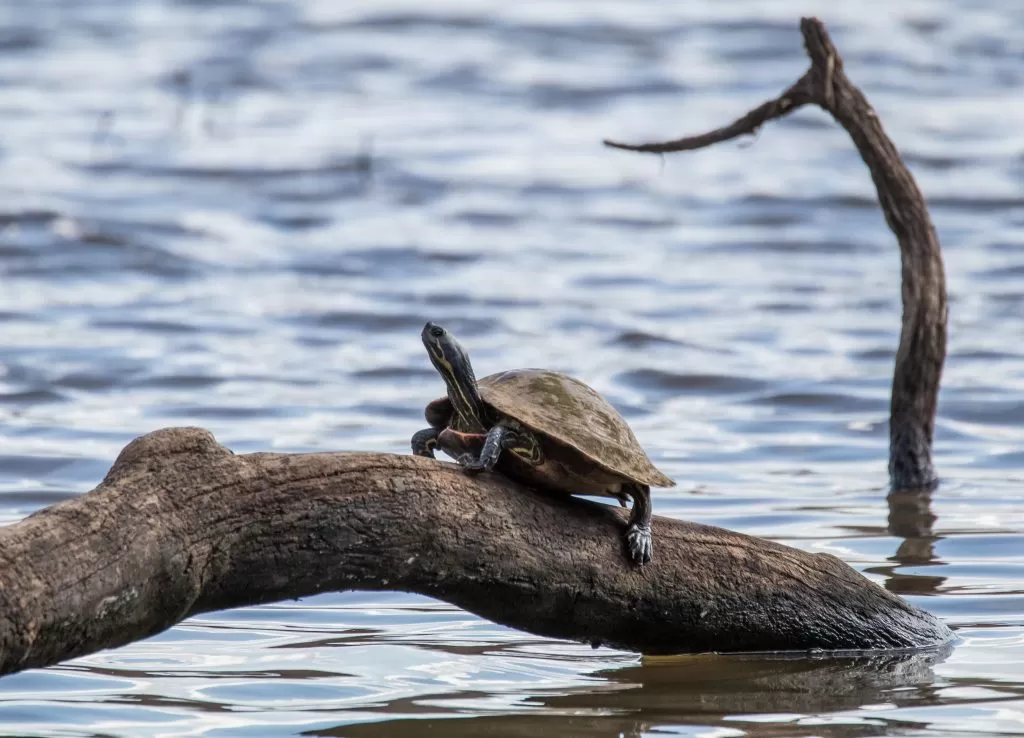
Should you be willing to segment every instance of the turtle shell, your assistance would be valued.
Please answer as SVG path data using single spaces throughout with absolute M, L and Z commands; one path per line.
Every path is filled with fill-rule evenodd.
M 520 369 L 493 374 L 478 380 L 478 389 L 483 400 L 501 414 L 510 417 L 533 431 L 571 448 L 599 466 L 618 475 L 640 483 L 658 487 L 673 487 L 675 482 L 659 471 L 645 453 L 624 418 L 595 390 L 577 379 L 554 371 L 535 369 Z

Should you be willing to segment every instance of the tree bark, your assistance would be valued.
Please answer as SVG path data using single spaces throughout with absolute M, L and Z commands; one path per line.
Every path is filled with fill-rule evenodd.
M 887 224 L 896 236 L 901 252 L 903 313 L 901 335 L 894 369 L 890 415 L 890 477 L 894 490 L 933 487 L 936 479 L 931 458 L 937 400 L 947 343 L 947 296 L 943 263 L 938 238 L 921 191 L 865 96 L 846 76 L 843 61 L 821 21 L 815 18 L 802 18 L 801 29 L 811 65 L 808 71 L 779 97 L 766 102 L 729 125 L 710 132 L 661 143 L 631 145 L 606 140 L 604 145 L 631 151 L 659 154 L 695 150 L 756 132 L 765 122 L 788 115 L 804 105 L 815 104 L 827 112 L 848 132 L 872 176 Z
M 662 518 L 653 521 L 657 560 L 641 569 L 629 563 L 622 548 L 623 510 L 575 498 L 540 494 L 492 473 L 470 478 L 453 465 L 416 457 L 369 453 L 259 454 L 235 455 L 199 428 L 170 428 L 148 434 L 126 446 L 99 487 L 75 499 L 56 504 L 0 531 L 0 674 L 41 666 L 153 635 L 190 616 L 209 611 L 345 590 L 401 590 L 444 600 L 498 623 L 534 633 L 655 654 L 708 651 L 908 648 L 934 646 L 951 640 L 945 624 L 875 585 L 831 555 L 808 553 L 718 528 Z

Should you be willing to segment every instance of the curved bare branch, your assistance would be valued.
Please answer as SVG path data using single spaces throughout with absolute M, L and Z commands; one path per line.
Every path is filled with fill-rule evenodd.
M 901 253 L 903 317 L 900 341 L 894 370 L 890 414 L 890 477 L 894 489 L 927 488 L 937 481 L 931 460 L 938 392 L 946 353 L 948 311 L 945 275 L 939 242 L 923 195 L 867 99 L 845 74 L 843 61 L 821 20 L 803 17 L 800 25 L 811 67 L 796 83 L 774 100 L 770 100 L 729 125 L 710 132 L 666 142 L 634 145 L 605 141 L 607 146 L 639 152 L 660 153 L 694 150 L 756 132 L 765 122 L 785 116 L 804 104 L 815 104 L 828 112 L 848 132 L 872 176 L 886 221 L 898 240 Z

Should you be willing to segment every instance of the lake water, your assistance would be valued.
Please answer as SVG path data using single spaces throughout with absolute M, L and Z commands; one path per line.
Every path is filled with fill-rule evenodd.
M 0 7 L 0 520 L 7 522 L 96 486 L 125 442 L 167 425 L 202 424 L 235 452 L 355 449 L 406 453 L 426 402 L 442 391 L 417 336 L 427 318 L 449 325 L 472 351 L 479 374 L 527 365 L 562 369 L 591 383 L 624 412 L 651 455 L 680 485 L 655 496 L 656 513 L 733 528 L 811 551 L 827 551 L 952 624 L 961 641 L 953 651 L 908 658 L 785 661 L 697 656 L 667 662 L 529 636 L 490 624 L 444 604 L 407 594 L 347 593 L 205 615 L 143 642 L 0 680 L 0 733 L 25 736 L 733 736 L 1024 735 L 1024 13 L 998 0 L 653 2 L 265 1 L 6 0 Z M 744 141 L 663 160 L 604 149 L 600 139 L 657 140 L 716 127 L 782 90 L 806 70 L 797 20 L 818 12 L 926 192 L 943 245 L 950 290 L 950 349 L 940 402 L 935 458 L 943 482 L 932 498 L 886 503 L 887 409 L 900 312 L 898 251 L 874 201 L 870 178 L 846 136 L 818 110 L 806 110 Z

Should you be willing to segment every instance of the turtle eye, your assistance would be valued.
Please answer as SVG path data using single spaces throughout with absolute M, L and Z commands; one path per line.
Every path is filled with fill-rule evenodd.
M 439 326 L 433 326 L 430 331 L 431 335 L 438 338 L 444 335 L 444 329 Z

